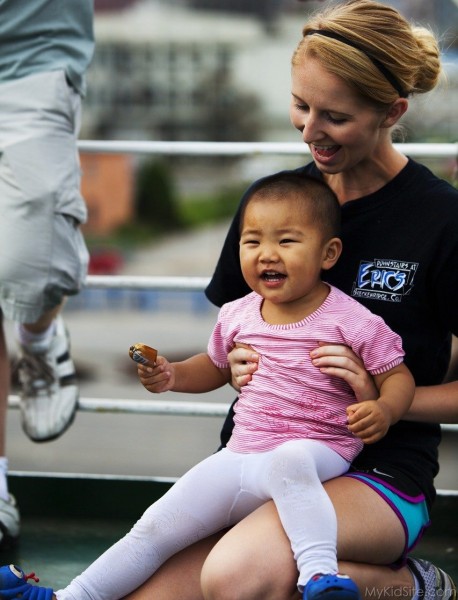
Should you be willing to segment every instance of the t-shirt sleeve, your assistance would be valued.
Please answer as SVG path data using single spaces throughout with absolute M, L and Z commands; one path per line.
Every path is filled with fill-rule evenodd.
M 210 336 L 207 348 L 207 352 L 212 362 L 219 368 L 226 368 L 230 366 L 227 356 L 233 345 L 233 334 L 227 324 L 231 322 L 231 318 L 227 316 L 230 311 L 230 305 L 224 305 L 220 310 L 217 321 Z
M 386 372 L 402 363 L 404 359 L 404 352 L 401 337 L 389 328 L 381 317 L 373 315 L 370 319 L 365 320 L 356 335 L 354 341 L 353 350 L 360 356 L 364 363 L 366 370 L 373 375 L 377 375 Z

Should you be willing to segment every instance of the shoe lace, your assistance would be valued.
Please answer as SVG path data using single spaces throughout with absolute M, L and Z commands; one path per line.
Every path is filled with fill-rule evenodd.
M 37 584 L 40 580 L 39 579 L 34 572 L 29 573 L 31 574 L 24 574 L 24 578 L 26 582 L 30 579 L 33 579 Z
M 26 394 L 30 395 L 38 389 L 50 388 L 55 380 L 55 375 L 53 369 L 46 361 L 44 354 L 34 354 L 24 351 L 24 355 L 17 363 L 15 370 L 17 371 L 19 380 Z

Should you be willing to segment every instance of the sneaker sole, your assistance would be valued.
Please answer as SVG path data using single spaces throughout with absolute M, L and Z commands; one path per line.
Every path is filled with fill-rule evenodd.
M 57 432 L 53 434 L 49 435 L 45 437 L 37 437 L 32 434 L 26 430 L 23 422 L 22 424 L 22 428 L 24 432 L 30 440 L 36 443 L 42 443 L 53 441 L 57 439 L 63 435 L 70 427 L 74 422 L 78 408 L 79 403 L 78 399 L 70 418 L 63 428 Z

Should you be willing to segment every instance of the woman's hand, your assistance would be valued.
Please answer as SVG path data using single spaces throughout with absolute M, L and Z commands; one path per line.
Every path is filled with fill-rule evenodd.
M 159 393 L 171 390 L 175 383 L 175 370 L 172 364 L 167 361 L 163 356 L 158 356 L 154 367 L 140 364 L 137 367 L 138 376 L 143 386 L 151 393 Z
M 238 391 L 251 380 L 253 373 L 257 370 L 259 358 L 258 354 L 254 352 L 250 346 L 243 344 L 236 344 L 234 348 L 230 351 L 228 355 L 231 371 L 231 385 Z
M 349 347 L 342 344 L 334 344 L 330 342 L 319 342 L 319 346 L 310 353 L 313 365 L 320 369 L 320 371 L 331 376 L 335 376 L 339 377 L 348 383 L 353 390 L 357 401 L 375 400 L 379 397 L 379 393 L 372 377 L 366 370 L 362 361 Z

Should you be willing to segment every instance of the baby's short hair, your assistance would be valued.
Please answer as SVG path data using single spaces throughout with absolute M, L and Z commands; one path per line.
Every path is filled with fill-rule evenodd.
M 257 180 L 248 190 L 242 208 L 240 220 L 240 230 L 243 226 L 244 215 L 247 205 L 254 199 L 278 197 L 279 200 L 291 200 L 304 202 L 307 213 L 312 222 L 322 229 L 324 235 L 330 238 L 340 236 L 341 216 L 341 208 L 336 195 L 324 181 L 310 175 L 296 171 L 287 170 Z

